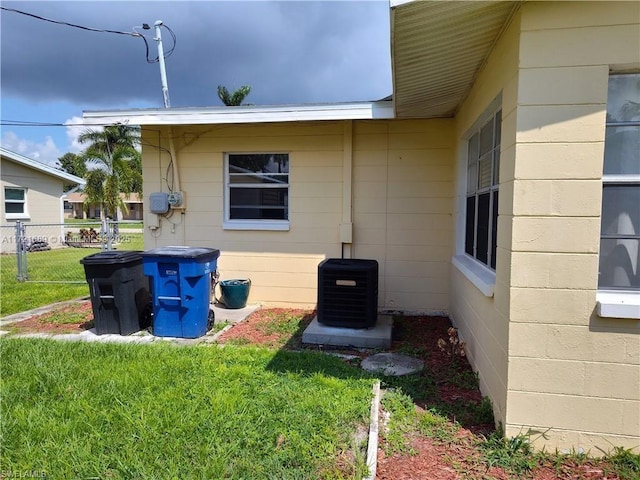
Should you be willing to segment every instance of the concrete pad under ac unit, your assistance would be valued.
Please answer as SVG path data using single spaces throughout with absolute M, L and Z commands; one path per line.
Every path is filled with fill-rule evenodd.
M 335 346 L 366 348 L 388 348 L 391 346 L 393 318 L 389 315 L 378 315 L 376 323 L 373 328 L 365 329 L 360 329 L 328 326 L 320 324 L 315 317 L 303 333 L 302 338 L 302 343 Z

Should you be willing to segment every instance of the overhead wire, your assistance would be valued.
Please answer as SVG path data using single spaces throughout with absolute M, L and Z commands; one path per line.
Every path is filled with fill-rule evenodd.
M 112 126 L 114 123 L 96 124 L 88 125 L 81 123 L 65 123 L 43 122 L 30 121 L 10 120 L 0 120 L 0 126 L 40 127 L 59 127 L 80 126 L 84 126 L 89 128 L 94 127 L 103 127 Z M 165 175 L 161 178 L 165 183 L 170 192 L 174 190 L 174 183 L 172 165 L 174 160 L 170 150 L 166 148 L 140 139 L 139 145 L 157 149 L 158 151 L 166 153 L 169 157 L 169 162 L 165 171 Z
M 94 127 L 103 127 L 112 126 L 115 124 L 112 122 L 98 123 L 87 124 L 80 122 L 71 122 L 67 123 L 51 122 L 27 121 L 18 120 L 0 119 L 0 126 L 9 126 L 32 127 L 71 127 L 75 126 L 91 128 Z
M 44 122 L 31 121 L 13 120 L 0 120 L 0 126 L 40 127 L 67 127 L 72 126 L 99 127 L 113 126 L 113 123 L 97 124 L 87 125 L 83 123 L 66 123 Z M 143 141 L 140 137 L 139 142 L 140 146 L 145 146 L 156 149 L 160 152 L 166 153 L 169 157 L 169 161 L 164 176 L 160 178 L 165 184 L 170 192 L 174 192 L 175 182 L 172 166 L 174 161 L 173 156 L 170 150 L 158 144 L 159 145 Z M 159 130 L 156 131 L 160 134 Z
M 156 56 L 156 58 L 152 59 L 149 58 L 149 53 L 150 51 L 148 43 L 145 36 L 136 30 L 135 29 L 140 27 L 134 27 L 135 33 L 140 36 L 143 40 L 145 44 L 145 55 L 147 63 L 153 64 L 159 62 L 159 56 Z M 172 46 L 162 55 L 165 59 L 169 57 L 174 51 L 177 43 L 177 39 L 175 33 L 167 26 L 164 23 L 160 26 L 167 29 L 171 35 L 172 41 Z
M 10 120 L 0 120 L 0 126 L 10 126 L 33 127 L 43 127 L 66 126 L 85 126 L 81 123 L 75 124 L 66 124 L 51 122 L 38 122 L 32 121 Z
M 40 20 L 52 23 L 57 24 L 68 26 L 85 30 L 103 33 L 109 33 L 132 36 L 136 37 L 141 36 L 138 32 L 128 32 L 106 29 L 102 29 L 94 28 L 62 21 L 56 20 L 51 19 L 27 12 L 16 9 L 3 6 L 0 6 L 0 9 L 20 14 L 34 18 Z
M 0 9 L 34 18 L 35 19 L 47 22 L 99 33 L 109 33 L 134 37 L 135 38 L 141 38 L 145 45 L 145 55 L 147 63 L 155 63 L 159 62 L 159 57 L 152 59 L 149 58 L 149 47 L 148 42 L 145 36 L 137 31 L 129 32 L 107 29 L 95 28 L 63 21 L 56 20 L 20 10 L 3 6 L 0 6 Z M 161 25 L 167 29 L 171 36 L 173 44 L 164 54 L 164 58 L 168 58 L 174 51 L 177 43 L 176 34 L 167 26 L 163 24 Z

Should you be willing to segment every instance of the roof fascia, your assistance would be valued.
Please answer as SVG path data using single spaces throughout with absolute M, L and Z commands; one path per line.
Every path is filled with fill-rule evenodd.
M 211 124 L 265 123 L 282 122 L 372 119 L 389 119 L 394 118 L 392 102 L 388 101 L 341 104 L 311 105 L 291 105 L 260 107 L 218 107 L 196 108 L 140 109 L 113 111 L 83 111 L 83 122 L 87 125 L 107 125 L 117 123 L 128 123 L 134 125 L 178 125 Z
M 390 0 L 390 8 L 392 8 L 392 9 L 396 7 L 401 6 L 405 4 L 413 2 L 417 0 Z

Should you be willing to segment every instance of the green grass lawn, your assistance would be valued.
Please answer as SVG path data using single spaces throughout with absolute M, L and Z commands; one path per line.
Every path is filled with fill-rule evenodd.
M 0 340 L 2 350 L 1 377 L 0 463 L 3 471 L 43 471 L 47 478 L 175 479 L 323 479 L 362 478 L 364 461 L 343 455 L 352 445 L 356 424 L 368 424 L 372 381 L 364 372 L 333 357 L 314 352 L 299 353 L 247 347 L 176 347 L 168 344 L 124 345 L 9 338 Z
M 61 248 L 42 252 L 31 252 L 27 254 L 29 282 L 18 282 L 16 278 L 17 274 L 16 255 L 0 255 L 0 316 L 4 316 L 57 302 L 90 295 L 85 279 L 84 268 L 79 261 L 85 256 L 102 251 L 98 248 L 94 249 L 86 248 Z M 117 246 L 117 250 L 143 250 L 142 234 L 136 233 L 131 234 L 123 233 L 121 237 L 122 242 Z M 58 282 L 56 283 L 37 283 L 39 282 Z
M 120 222 L 119 225 L 120 230 L 135 229 L 144 229 L 142 220 L 138 222 L 134 221 L 127 221 L 125 222 Z
M 99 226 L 101 222 L 100 219 L 83 219 L 69 218 L 65 218 L 64 220 L 64 224 L 68 226 L 80 225 L 89 224 L 94 224 Z
M 70 219 L 68 218 L 64 220 L 65 225 L 69 227 L 77 227 L 79 228 L 89 224 L 98 230 L 97 225 L 99 227 L 100 223 L 101 223 L 99 219 Z M 122 221 L 118 223 L 120 229 L 143 229 L 143 221 Z

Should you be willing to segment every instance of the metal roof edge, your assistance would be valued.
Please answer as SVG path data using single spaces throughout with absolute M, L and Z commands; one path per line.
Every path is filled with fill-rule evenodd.
M 138 109 L 109 111 L 83 111 L 83 122 L 87 125 L 107 125 L 115 123 L 128 123 L 138 125 L 214 124 L 287 122 L 324 120 L 389 119 L 394 117 L 392 101 L 375 101 L 373 102 L 364 102 L 320 104 L 278 105 L 272 106 L 202 107 Z
M 30 168 L 49 174 L 49 175 L 81 185 L 86 183 L 84 179 L 63 171 L 57 169 L 51 166 L 27 157 L 0 146 L 0 154 L 10 160 Z
M 412 3 L 417 0 L 390 0 L 390 8 L 392 9 L 403 5 L 408 3 Z

